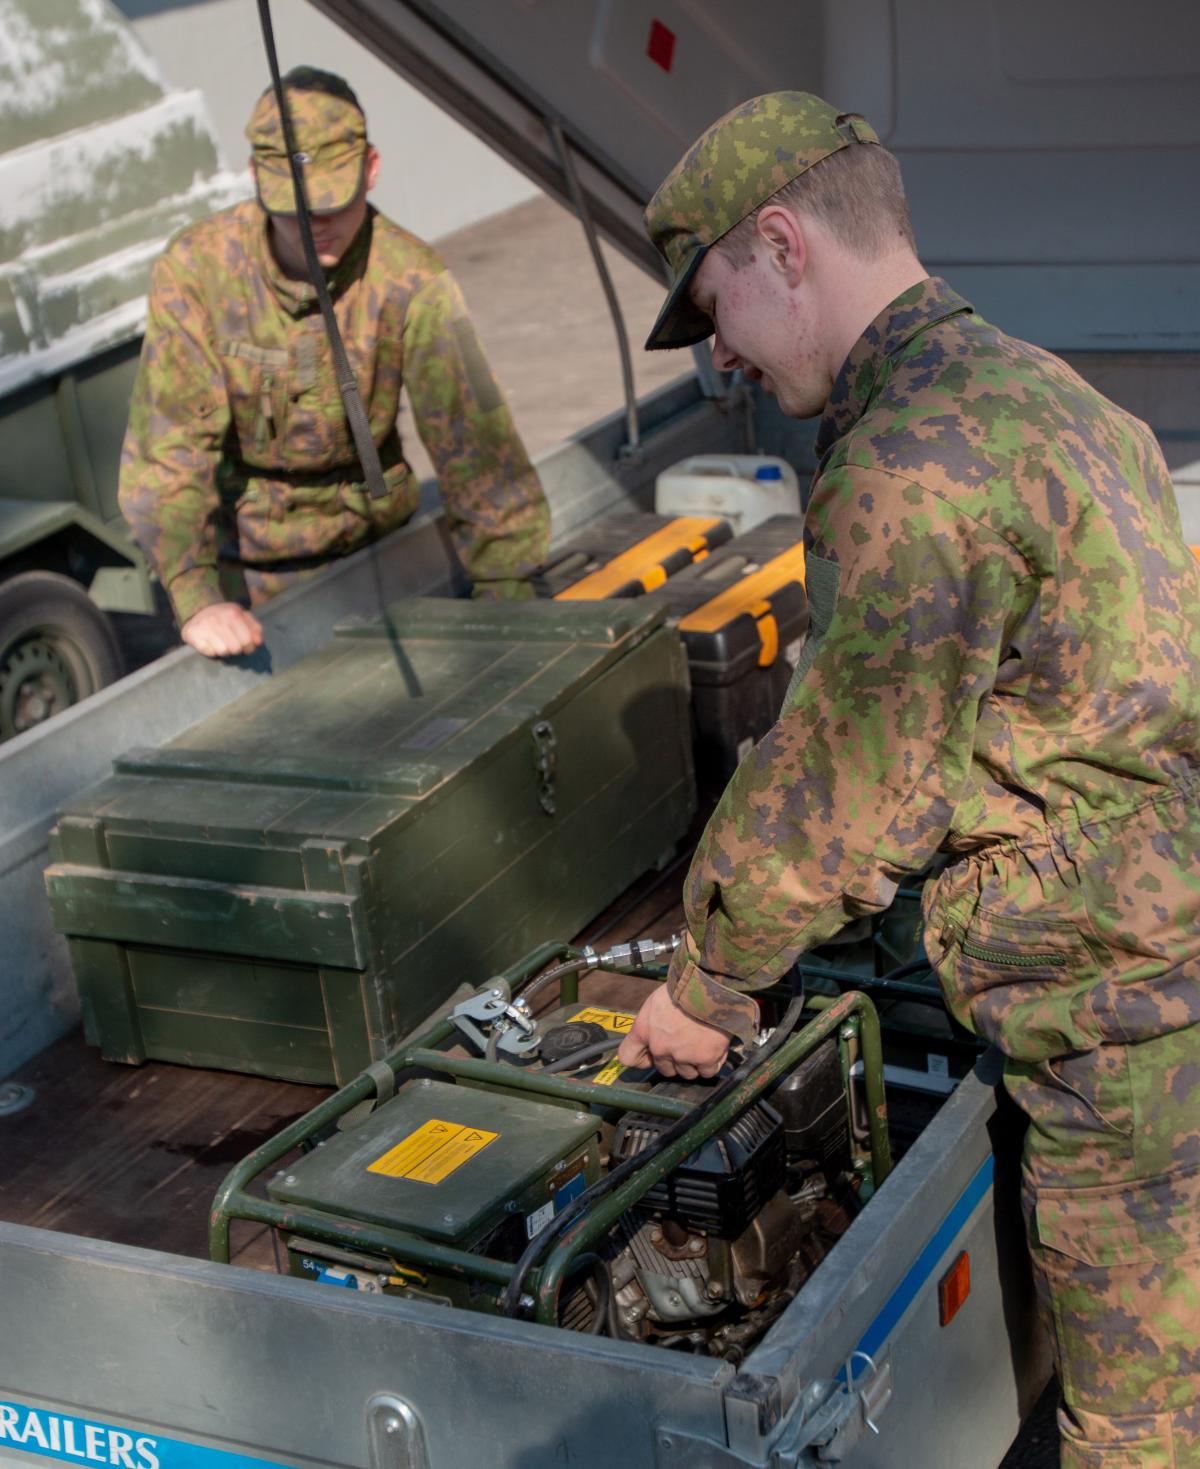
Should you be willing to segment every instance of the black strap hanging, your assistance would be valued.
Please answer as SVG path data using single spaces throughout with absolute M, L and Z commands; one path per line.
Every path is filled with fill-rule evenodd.
M 368 491 L 373 500 L 386 498 L 387 490 L 377 448 L 374 442 L 356 379 L 350 367 L 325 280 L 316 252 L 302 174 L 285 93 L 280 75 L 271 19 L 269 0 L 258 0 L 258 12 L 283 134 L 284 144 L 292 177 L 299 228 L 309 278 L 314 287 L 330 343 L 338 385 Z

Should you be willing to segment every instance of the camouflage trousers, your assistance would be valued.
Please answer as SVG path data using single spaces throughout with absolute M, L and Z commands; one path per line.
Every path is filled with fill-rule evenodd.
M 1063 1400 L 1059 1420 L 1063 1469 L 1200 1469 L 1200 1025 L 1125 1046 L 1113 1044 L 1046 1062 L 1008 1061 L 1005 1085 L 1029 1118 L 1024 1161 L 1024 1206 L 1041 1310 L 1053 1341 Z

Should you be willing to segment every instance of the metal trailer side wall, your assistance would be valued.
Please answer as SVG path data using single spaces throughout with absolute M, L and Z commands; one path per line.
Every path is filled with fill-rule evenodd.
M 997 1462 L 1045 1375 L 1025 1317 L 1000 1311 L 1000 1282 L 1021 1267 L 1005 1206 L 994 1224 L 991 1189 L 985 1189 L 958 1228 L 929 1257 L 928 1242 L 989 1159 L 995 1100 L 990 1081 L 972 1077 L 958 1091 L 737 1376 L 726 1363 L 373 1295 L 0 1223 L 0 1284 L 9 1328 L 0 1335 L 0 1404 L 55 1414 L 151 1437 L 162 1464 L 181 1461 L 166 1439 L 283 1463 L 449 1469 L 472 1463 L 527 1469 L 563 1462 L 591 1469 L 725 1469 L 814 1463 L 799 1409 L 811 1381 L 831 1378 L 880 1317 L 892 1322 L 874 1357 L 892 1371 L 893 1397 L 877 1414 L 878 1438 L 867 1431 L 848 1397 L 843 1462 L 851 1469 L 988 1469 Z M 972 1250 L 973 1288 L 966 1307 L 947 1329 L 937 1325 L 936 1281 L 962 1247 Z M 928 1441 L 933 1373 L 951 1394 L 958 1428 Z M 754 1394 L 784 1409 L 759 1432 Z M 11 1451 L 0 1406 L 0 1465 L 28 1462 Z M 224 1461 L 193 1453 L 188 1462 L 215 1469 Z

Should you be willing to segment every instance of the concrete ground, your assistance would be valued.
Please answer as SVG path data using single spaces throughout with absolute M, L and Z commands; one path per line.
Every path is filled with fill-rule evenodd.
M 503 387 L 527 449 L 534 456 L 623 405 L 622 377 L 616 339 L 602 288 L 580 224 L 574 216 L 545 195 L 442 238 L 436 245 L 461 285 L 492 368 Z M 641 348 L 665 296 L 664 286 L 605 244 L 602 248 L 622 307 L 633 356 L 635 384 L 639 397 L 694 368 L 690 350 L 645 353 Z M 422 477 L 432 472 L 407 416 L 405 445 Z

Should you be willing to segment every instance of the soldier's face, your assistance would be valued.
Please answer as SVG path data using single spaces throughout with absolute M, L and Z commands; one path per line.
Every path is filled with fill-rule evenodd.
M 337 266 L 361 228 L 368 211 L 367 194 L 378 178 L 379 156 L 375 148 L 368 148 L 361 186 L 357 194 L 345 208 L 331 213 L 315 213 L 310 216 L 318 260 L 323 270 L 331 270 Z M 280 264 L 286 272 L 301 278 L 307 278 L 299 221 L 295 216 L 269 215 L 272 248 Z
M 761 382 L 765 391 L 775 395 L 784 413 L 792 417 L 811 417 L 822 410 L 832 387 L 817 340 L 816 324 L 807 289 L 799 289 L 766 248 L 755 248 L 749 262 L 737 269 L 719 249 L 709 249 L 689 288 L 694 304 L 708 315 L 713 323 L 712 360 L 718 371 L 727 372 L 740 368 L 748 379 Z

